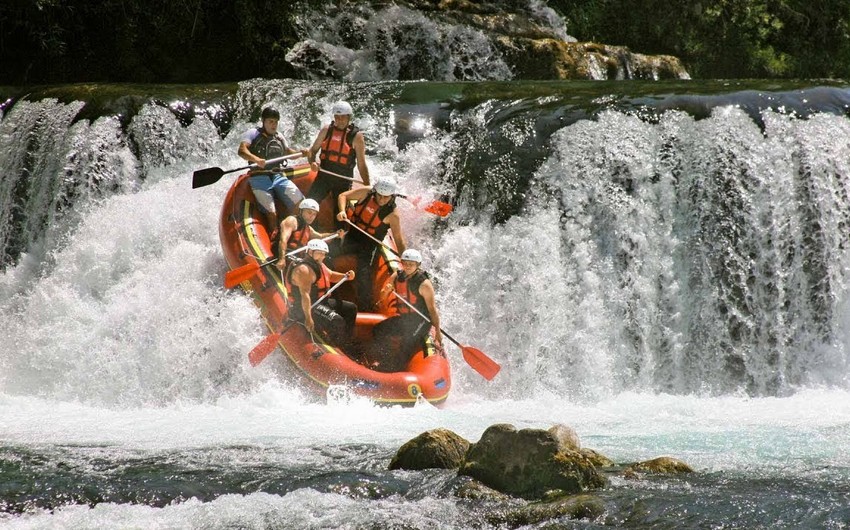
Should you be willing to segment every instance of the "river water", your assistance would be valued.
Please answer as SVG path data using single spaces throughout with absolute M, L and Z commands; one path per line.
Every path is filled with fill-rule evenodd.
M 214 87 L 57 87 L 3 104 L 0 138 L 0 528 L 489 528 L 510 503 L 461 499 L 452 494 L 460 482 L 451 471 L 386 471 L 399 445 L 427 429 L 446 427 L 474 442 L 493 423 L 545 428 L 560 422 L 574 427 L 583 443 L 621 464 L 666 455 L 684 459 L 697 473 L 675 477 L 613 478 L 599 495 L 606 512 L 595 520 L 555 521 L 562 528 L 847 528 L 850 524 L 850 390 L 848 383 L 848 223 L 850 215 L 850 90 L 811 83 L 381 83 L 343 84 L 258 80 Z M 466 366 L 457 348 L 449 347 L 455 385 L 445 407 L 384 408 L 356 398 L 313 396 L 289 379 L 280 355 L 252 369 L 246 354 L 266 334 L 248 297 L 221 287 L 225 268 L 218 241 L 217 215 L 232 174 L 212 186 L 191 190 L 191 171 L 213 165 L 228 169 L 244 165 L 235 155 L 239 136 L 268 102 L 283 109 L 282 130 L 297 146 L 309 144 L 338 98 L 351 100 L 357 123 L 367 131 L 370 171 L 395 176 L 406 193 L 453 202 L 456 209 L 446 221 L 403 207 L 404 228 L 435 276 L 444 329 L 503 364 L 501 373 L 490 383 Z

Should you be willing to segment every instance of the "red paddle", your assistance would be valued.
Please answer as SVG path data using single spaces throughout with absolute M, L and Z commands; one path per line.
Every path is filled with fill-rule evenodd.
M 499 372 L 501 368 L 499 364 L 493 360 L 481 351 L 473 347 L 462 345 L 444 330 L 439 328 L 442 334 L 461 349 L 463 357 L 467 364 L 489 381 L 493 379 Z M 431 321 L 413 305 L 393 290 L 393 294 L 426 321 L 431 324 Z
M 412 198 L 399 194 L 395 195 L 397 196 L 406 199 L 417 208 L 430 213 L 437 215 L 441 217 L 445 217 L 451 213 L 453 208 L 450 204 L 439 201 L 432 201 L 420 207 L 419 204 L 422 198 L 418 197 L 412 197 Z
M 263 263 L 253 262 L 236 268 L 225 273 L 224 286 L 229 289 L 234 287 L 249 279 L 261 268 L 279 261 L 279 258 L 272 258 Z M 307 245 L 286 253 L 286 257 L 291 257 L 307 249 Z M 321 239 L 327 241 L 340 237 L 336 233 Z
M 451 213 L 453 208 L 450 204 L 439 201 L 432 201 L 420 206 L 421 198 L 419 197 L 411 197 L 401 194 L 397 194 L 395 195 L 408 201 L 418 209 L 443 217 L 445 217 Z M 319 171 L 339 178 L 356 182 L 362 183 L 362 181 L 323 169 L 319 169 Z
M 282 335 L 297 322 L 293 321 L 283 328 L 280 332 L 272 333 L 259 342 L 248 354 L 250 365 L 256 366 L 277 348 L 278 343 Z M 329 295 L 347 280 L 347 275 L 333 286 L 321 297 L 311 305 L 310 310 L 314 309 L 319 303 L 326 299 Z
M 282 335 L 292 324 L 290 324 L 279 333 L 273 333 L 267 336 L 250 351 L 248 355 L 250 364 L 255 367 L 257 365 L 263 360 L 276 348 L 279 340 Z

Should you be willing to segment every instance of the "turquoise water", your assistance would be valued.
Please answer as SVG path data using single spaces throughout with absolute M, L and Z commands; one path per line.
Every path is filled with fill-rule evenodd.
M 599 520 L 567 523 L 568 527 L 624 527 L 845 528 L 850 481 L 847 446 L 850 409 L 846 392 L 810 391 L 786 399 L 706 398 L 645 394 L 621 394 L 592 405 L 572 404 L 549 397 L 517 401 L 483 401 L 471 396 L 459 398 L 441 411 L 427 405 L 410 409 L 376 408 L 365 402 L 313 404 L 279 384 L 269 381 L 248 395 L 207 404 L 118 410 L 49 402 L 33 398 L 4 398 L 1 408 L 5 441 L 2 451 L 4 525 L 13 528 L 67 527 L 194 527 L 375 528 L 379 527 L 446 528 L 476 527 L 480 514 L 505 508 L 498 503 L 459 501 L 450 494 L 459 481 L 451 471 L 387 472 L 388 463 L 398 445 L 428 428 L 447 427 L 474 441 L 488 424 L 508 421 L 520 427 L 547 427 L 555 422 L 574 425 L 583 443 L 622 463 L 670 454 L 691 464 L 697 473 L 673 478 L 645 477 L 635 480 L 614 476 L 608 488 L 598 493 L 607 510 Z

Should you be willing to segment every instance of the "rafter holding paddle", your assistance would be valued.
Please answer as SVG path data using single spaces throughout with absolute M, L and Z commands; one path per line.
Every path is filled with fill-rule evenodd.
M 481 351 L 473 347 L 462 345 L 450 335 L 440 326 L 440 332 L 453 343 L 460 348 L 464 359 L 467 363 L 472 368 L 488 381 L 493 379 L 499 373 L 501 366 Z M 392 292 L 398 300 L 400 300 L 431 325 L 431 320 L 407 300 L 394 290 Z
M 397 257 L 400 257 L 397 251 L 390 247 L 373 236 L 366 231 L 361 228 L 348 219 L 344 220 L 351 226 L 356 229 L 363 234 L 376 243 L 388 250 Z
M 293 321 L 288 324 L 279 332 L 272 333 L 267 336 L 250 351 L 248 355 L 250 364 L 255 367 L 277 348 L 278 342 L 283 334 L 291 328 L 295 324 L 301 322 Z M 319 304 L 327 298 L 348 279 L 346 275 L 328 290 L 325 294 L 314 302 L 310 307 L 311 311 Z
M 472 347 L 462 345 L 440 327 L 440 332 L 452 342 L 460 348 L 464 359 L 470 366 L 487 380 L 491 380 L 497 375 L 501 368 L 499 364 L 490 358 L 480 350 Z M 395 255 L 400 257 L 396 251 L 350 221 L 346 220 L 351 226 L 358 230 L 376 243 L 382 246 Z M 428 322 L 431 323 L 430 319 L 413 306 L 405 299 L 393 291 L 393 294 L 412 309 L 420 316 Z
M 272 107 L 262 108 L 263 131 L 254 126 L 240 136 L 239 155 L 245 162 L 220 161 L 222 167 L 200 169 L 193 174 L 193 189 L 214 184 L 230 173 L 218 218 L 219 238 L 226 263 L 221 280 L 227 288 L 244 287 L 258 308 L 266 328 L 244 352 L 251 366 L 258 366 L 266 357 L 275 356 L 274 362 L 292 369 L 285 375 L 320 390 L 346 382 L 351 393 L 381 404 L 413 406 L 425 400 L 437 406 L 445 402 L 451 391 L 451 361 L 447 355 L 421 355 L 422 342 L 414 341 L 409 344 L 421 348 L 412 352 L 404 366 L 399 354 L 397 368 L 385 363 L 382 370 L 368 363 L 362 345 L 392 308 L 383 297 L 375 307 L 376 284 L 385 281 L 395 270 L 397 244 L 399 253 L 407 249 L 400 214 L 422 211 L 446 217 L 452 208 L 448 203 L 431 202 L 423 189 L 422 198 L 401 196 L 417 209 L 395 200 L 400 190 L 393 179 L 380 177 L 370 181 L 362 132 L 342 124 L 340 116 L 351 118 L 351 106 L 338 101 L 332 110 L 348 107 L 347 112 L 332 112 L 334 128 L 324 127 L 311 147 L 296 154 L 282 137 L 272 136 L 275 117 L 264 114 L 280 114 Z M 347 206 L 368 196 L 367 203 L 356 209 L 355 222 L 369 234 L 393 248 L 385 250 L 343 223 Z M 334 264 L 346 273 L 329 268 L 327 239 L 348 240 L 346 245 L 334 246 L 335 254 L 346 254 Z M 414 314 L 403 319 L 418 329 L 420 336 L 429 332 L 441 335 Z M 366 222 L 374 204 L 391 205 Z M 313 163 L 321 152 L 325 173 Z M 373 186 L 353 185 L 352 181 L 361 178 Z M 310 202 L 292 197 L 314 194 Z M 300 262 L 305 250 L 313 259 Z M 341 226 L 349 231 L 329 232 Z M 295 249 L 310 240 L 307 249 Z M 437 314 L 433 312 L 435 324 L 440 325 Z M 321 296 L 314 289 L 328 291 Z M 286 255 L 297 255 L 292 262 Z M 285 268 L 286 262 L 298 264 Z
M 244 281 L 249 279 L 261 268 L 278 262 L 280 258 L 272 258 L 262 263 L 256 262 L 250 263 L 236 268 L 225 273 L 224 286 L 229 289 L 235 287 Z M 286 257 L 292 257 L 306 250 L 308 247 L 307 245 L 291 251 L 285 254 Z M 329 241 L 339 237 L 339 234 L 335 233 L 322 239 L 324 241 Z
M 409 202 L 416 208 L 441 217 L 445 217 L 451 212 L 453 208 L 450 204 L 436 200 L 428 202 L 420 206 L 422 199 L 419 197 L 409 197 L 403 194 L 395 194 L 395 196 L 406 200 Z M 320 168 L 319 171 L 326 174 L 346 180 L 354 182 L 363 183 L 362 181 L 354 178 L 345 176 L 337 173 Z
M 193 189 L 205 186 L 210 185 L 220 180 L 223 175 L 239 171 L 258 168 L 258 164 L 251 164 L 249 165 L 225 171 L 218 167 L 212 167 L 194 171 L 193 176 L 192 187 Z M 264 164 L 269 165 L 285 161 L 299 158 L 303 156 L 300 152 L 266 160 Z

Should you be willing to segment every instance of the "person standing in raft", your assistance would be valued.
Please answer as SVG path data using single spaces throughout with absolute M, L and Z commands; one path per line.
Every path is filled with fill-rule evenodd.
M 335 209 L 337 202 L 337 197 L 352 187 L 353 180 L 347 180 L 321 171 L 322 169 L 353 179 L 355 164 L 358 169 L 361 178 L 367 187 L 371 182 L 365 156 L 365 140 L 363 134 L 351 121 L 353 111 L 351 105 L 343 100 L 332 105 L 333 120 L 321 129 L 307 155 L 314 170 L 318 169 L 318 174 L 307 194 L 308 197 L 320 203 L 331 192 Z M 320 162 L 317 166 L 314 161 L 315 155 L 320 152 Z M 335 210 L 334 217 L 340 211 Z
M 306 329 L 312 333 L 316 331 L 325 336 L 330 343 L 346 350 L 350 350 L 357 311 L 356 305 L 351 302 L 328 298 L 311 310 L 312 302 L 320 298 L 336 283 L 345 278 L 351 281 L 355 276 L 354 271 L 349 271 L 345 274 L 329 269 L 323 262 L 328 252 L 328 245 L 320 239 L 312 239 L 307 244 L 306 256 L 302 259 L 293 259 L 285 275 L 286 288 L 289 294 L 289 319 L 303 323 Z
M 405 369 L 411 358 L 422 346 L 433 325 L 435 329 L 435 341 L 438 347 L 442 347 L 442 337 L 440 329 L 440 316 L 435 304 L 435 290 L 429 274 L 421 269 L 422 255 L 417 249 L 406 249 L 401 256 L 401 271 L 396 271 L 381 291 L 381 296 L 394 298 L 395 304 L 395 315 L 376 325 L 373 330 L 375 341 L 374 351 L 377 355 L 378 368 L 382 371 L 400 371 Z M 394 291 L 429 319 L 430 323 L 394 295 Z
M 287 253 L 306 246 L 310 240 L 318 238 L 323 239 L 333 234 L 317 232 L 312 226 L 320 210 L 319 204 L 315 200 L 307 198 L 301 201 L 299 208 L 299 215 L 290 215 L 281 222 L 280 229 L 280 236 L 279 259 L 277 263 L 278 268 L 282 270 L 289 262 L 289 258 L 283 259 Z M 338 233 L 340 238 L 344 235 L 344 231 L 340 229 Z
M 282 163 L 266 166 L 266 160 L 300 152 L 288 146 L 285 138 L 278 130 L 280 115 L 278 111 L 271 107 L 265 107 L 261 115 L 262 125 L 248 130 L 242 136 L 238 150 L 238 155 L 252 164 L 256 164 L 259 168 L 250 171 L 249 182 L 256 199 L 266 217 L 269 231 L 277 232 L 278 217 L 274 199 L 278 200 L 290 211 L 294 211 L 298 204 L 304 197 L 295 184 L 282 174 Z M 300 151 L 306 158 L 309 154 L 309 150 L 305 149 Z
M 356 285 L 359 307 L 365 311 L 374 311 L 372 264 L 380 247 L 374 240 L 366 236 L 363 232 L 382 242 L 390 229 L 400 252 L 405 250 L 406 244 L 395 202 L 396 184 L 394 180 L 383 177 L 377 179 L 374 186 L 354 189 L 342 193 L 338 198 L 339 213 L 336 218 L 342 222 L 348 221 L 356 227 L 348 230 L 340 254 L 354 254 L 357 259 L 357 280 Z M 352 206 L 348 206 L 349 201 L 358 201 Z

